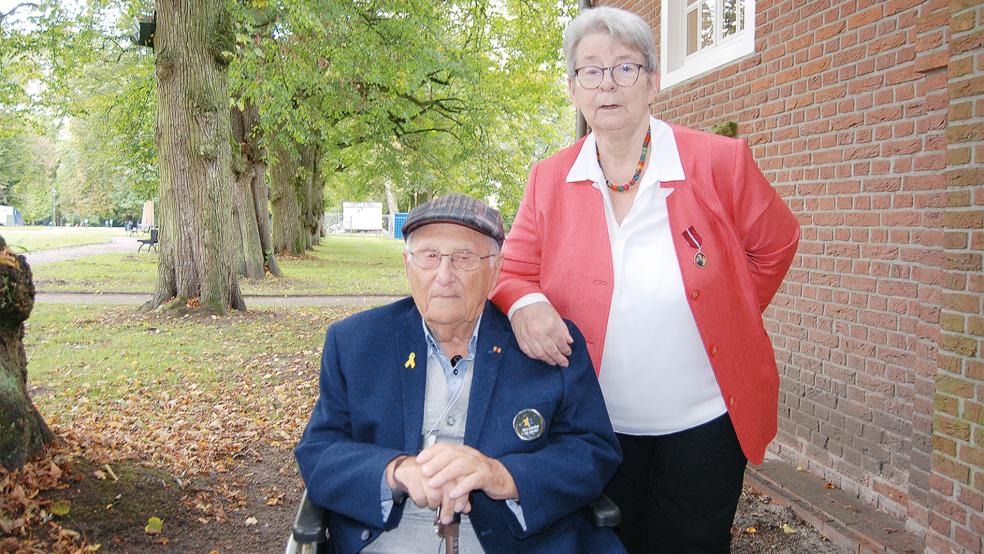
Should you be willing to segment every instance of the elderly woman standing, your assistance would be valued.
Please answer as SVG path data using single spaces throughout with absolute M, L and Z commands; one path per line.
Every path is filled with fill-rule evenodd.
M 582 140 L 533 166 L 521 206 L 504 247 L 504 267 L 492 300 L 508 313 L 522 349 L 532 357 L 565 366 L 571 341 L 561 317 L 571 319 L 584 333 L 626 461 L 605 491 L 624 511 L 619 537 L 631 552 L 726 552 L 747 461 L 760 463 L 777 427 L 778 371 L 761 315 L 780 285 L 796 251 L 800 231 L 794 216 L 757 168 L 746 142 L 670 125 L 650 116 L 649 107 L 659 88 L 653 32 L 641 18 L 629 12 L 605 7 L 586 10 L 568 25 L 564 38 L 570 95 L 593 131 Z

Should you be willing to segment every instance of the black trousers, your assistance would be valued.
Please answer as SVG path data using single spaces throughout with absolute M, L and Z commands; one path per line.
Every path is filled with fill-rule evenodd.
M 740 495 L 747 461 L 741 450 L 729 415 L 724 415 L 691 429 L 669 435 L 649 436 L 617 435 L 625 459 L 604 492 L 622 509 L 621 525 L 615 530 L 630 554 L 670 553 L 713 553 L 730 551 L 731 529 Z

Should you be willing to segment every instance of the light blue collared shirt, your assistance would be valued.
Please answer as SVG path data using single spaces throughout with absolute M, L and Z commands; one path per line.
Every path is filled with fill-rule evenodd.
M 447 381 L 447 401 L 450 402 L 458 394 L 464 381 L 465 373 L 473 367 L 482 313 L 476 321 L 474 330 L 467 346 L 467 355 L 452 366 L 451 362 L 433 336 L 426 324 L 422 321 L 423 329 L 427 346 L 427 364 L 438 363 L 442 369 Z M 393 496 L 386 480 L 385 470 L 381 480 L 381 502 L 383 521 L 387 522 L 393 505 Z M 527 530 L 521 506 L 516 500 L 507 499 L 506 504 L 515 515 L 522 529 Z

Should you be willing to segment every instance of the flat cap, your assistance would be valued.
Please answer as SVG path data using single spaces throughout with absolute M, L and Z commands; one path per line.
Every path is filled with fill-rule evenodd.
M 456 224 L 469 228 L 493 238 L 501 248 L 505 235 L 502 220 L 498 211 L 490 207 L 480 200 L 462 194 L 452 193 L 432 200 L 413 209 L 409 214 L 402 228 L 402 232 L 404 236 L 423 226 L 434 223 L 449 223 Z

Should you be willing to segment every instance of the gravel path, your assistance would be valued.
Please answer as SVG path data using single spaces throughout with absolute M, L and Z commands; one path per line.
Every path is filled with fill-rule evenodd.
M 402 296 L 244 296 L 248 306 L 374 306 L 391 302 L 403 298 Z M 65 304 L 99 304 L 140 305 L 150 300 L 151 295 L 138 293 L 118 294 L 63 293 L 37 293 L 36 302 L 42 303 Z
M 25 254 L 29 264 L 33 267 L 54 262 L 76 259 L 89 256 L 108 253 L 117 253 L 136 252 L 139 245 L 135 237 L 114 237 L 111 242 L 80 246 L 51 249 Z

